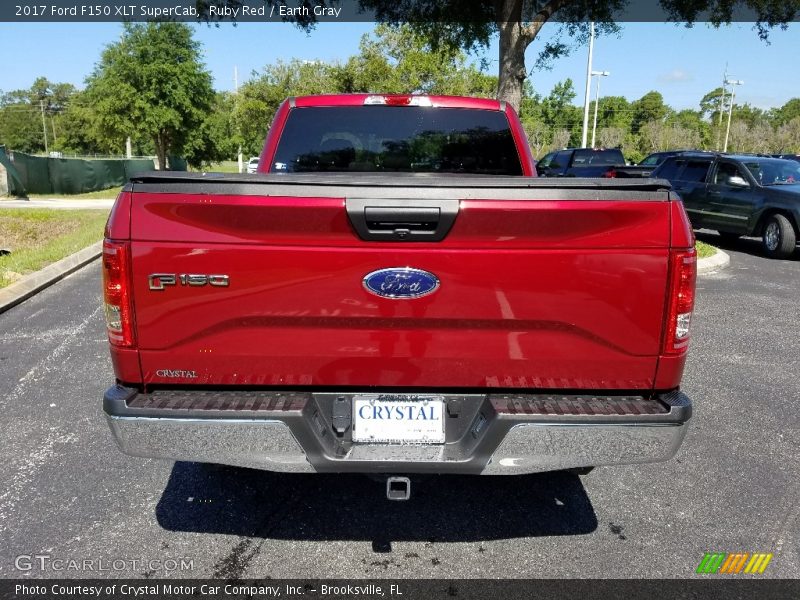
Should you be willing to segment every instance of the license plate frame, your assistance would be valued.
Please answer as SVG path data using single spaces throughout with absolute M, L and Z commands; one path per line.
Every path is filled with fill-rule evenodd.
M 409 444 L 428 445 L 445 443 L 445 401 L 443 396 L 424 395 L 357 394 L 352 398 L 352 440 L 356 443 L 391 444 Z M 380 418 L 374 418 L 380 413 Z

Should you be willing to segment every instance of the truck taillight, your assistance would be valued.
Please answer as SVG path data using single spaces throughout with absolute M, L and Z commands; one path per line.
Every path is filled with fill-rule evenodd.
M 130 251 L 128 242 L 116 242 L 104 239 L 102 260 L 103 272 L 103 285 L 105 314 L 109 341 L 116 346 L 129 347 L 134 345 L 133 322 L 131 295 Z
M 665 333 L 664 353 L 673 355 L 685 352 L 689 344 L 690 324 L 694 305 L 697 259 L 695 249 L 685 251 L 670 251 L 670 271 L 667 326 Z

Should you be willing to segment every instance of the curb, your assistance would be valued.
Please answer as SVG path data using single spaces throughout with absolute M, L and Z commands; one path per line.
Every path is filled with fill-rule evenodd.
M 700 259 L 697 263 L 697 274 L 700 275 L 711 273 L 726 268 L 730 263 L 730 256 L 721 250 L 717 249 L 717 253 L 710 257 Z
M 0 290 L 0 314 L 22 302 L 68 275 L 101 256 L 102 252 L 102 240 L 41 269 Z

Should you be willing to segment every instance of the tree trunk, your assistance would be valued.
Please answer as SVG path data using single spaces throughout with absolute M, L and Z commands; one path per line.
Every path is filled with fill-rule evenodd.
M 540 8 L 535 15 L 527 16 L 524 24 L 522 16 L 524 0 L 495 0 L 495 11 L 500 38 L 499 49 L 498 99 L 507 102 L 518 112 L 521 104 L 524 80 L 528 77 L 525 62 L 525 52 L 528 46 L 534 40 L 545 23 L 570 0 L 550 0 Z
M 519 113 L 522 98 L 523 84 L 527 74 L 525 63 L 525 51 L 530 41 L 523 33 L 523 27 L 521 21 L 523 0 L 498 0 L 496 5 L 499 34 L 499 61 L 498 100 L 504 101 L 511 105 Z
M 158 162 L 159 163 L 158 168 L 162 171 L 167 170 L 166 157 L 167 150 L 165 137 L 161 132 L 155 136 L 154 141 Z

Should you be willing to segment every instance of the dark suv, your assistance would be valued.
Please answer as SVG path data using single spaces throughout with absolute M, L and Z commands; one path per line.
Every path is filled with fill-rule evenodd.
M 787 258 L 793 253 L 800 231 L 800 162 L 753 155 L 715 155 L 703 153 L 691 154 L 686 153 L 669 158 L 653 171 L 652 177 L 668 180 L 681 197 L 694 228 L 716 229 L 725 239 L 733 240 L 743 236 L 762 236 L 764 253 L 771 258 Z

